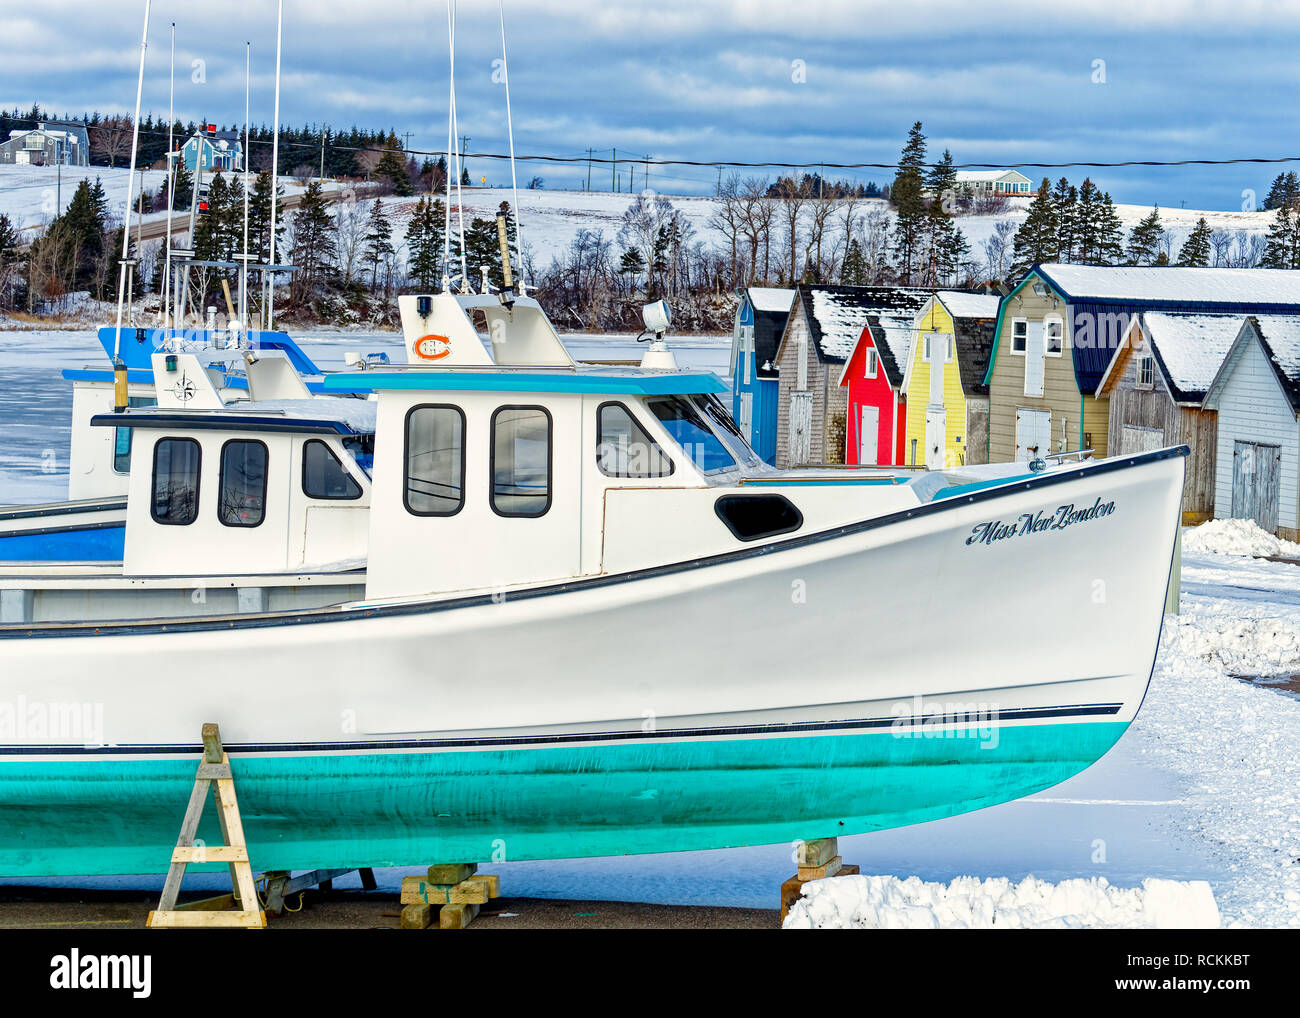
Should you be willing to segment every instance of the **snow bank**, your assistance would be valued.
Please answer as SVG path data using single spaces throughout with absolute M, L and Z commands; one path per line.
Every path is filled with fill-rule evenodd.
M 1300 557 L 1300 544 L 1279 539 L 1260 528 L 1253 520 L 1231 519 L 1219 519 L 1209 521 L 1185 532 L 1183 538 L 1184 554 L 1213 554 L 1247 556 L 1277 556 Z
M 1240 614 L 1228 614 L 1218 609 L 1204 612 L 1192 609 L 1179 616 L 1167 616 L 1162 637 L 1162 654 L 1176 660 L 1198 659 L 1218 666 L 1230 676 L 1268 677 L 1300 673 L 1300 626 L 1294 618 L 1271 616 L 1250 618 L 1247 609 Z
M 887 876 L 845 876 L 811 882 L 803 886 L 803 897 L 793 905 L 784 923 L 785 929 L 859 928 L 882 929 L 984 929 L 1149 928 L 1154 929 L 1219 928 L 1220 916 L 1209 883 L 1202 881 L 1183 882 L 1151 878 L 1139 888 L 1123 889 L 1111 886 L 1105 878 L 1072 879 L 1056 884 L 1029 877 L 1017 884 L 1004 878 L 958 877 L 948 885 Z

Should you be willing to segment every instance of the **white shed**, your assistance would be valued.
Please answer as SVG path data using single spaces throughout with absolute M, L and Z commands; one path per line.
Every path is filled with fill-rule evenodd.
M 1207 395 L 1205 407 L 1219 411 L 1214 500 L 1216 517 L 1253 519 L 1264 529 L 1292 541 L 1300 537 L 1300 316 L 1247 316 Z

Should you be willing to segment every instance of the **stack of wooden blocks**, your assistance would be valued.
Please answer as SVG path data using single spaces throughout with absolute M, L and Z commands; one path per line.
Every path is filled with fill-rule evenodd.
M 845 865 L 838 853 L 837 838 L 827 838 L 798 843 L 796 856 L 797 873 L 781 885 L 781 918 L 783 923 L 790 908 L 801 895 L 805 882 L 839 876 L 856 875 L 861 871 L 858 865 Z
M 438 864 L 429 866 L 426 877 L 411 876 L 403 879 L 401 895 L 401 928 L 406 929 L 426 929 L 434 923 L 435 913 L 439 929 L 463 929 L 477 916 L 481 906 L 500 895 L 499 876 L 476 873 L 477 864 Z

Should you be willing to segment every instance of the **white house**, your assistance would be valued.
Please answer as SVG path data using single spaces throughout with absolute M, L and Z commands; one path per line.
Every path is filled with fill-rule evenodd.
M 1300 317 L 1259 315 L 1247 316 L 1205 399 L 1205 406 L 1219 412 L 1214 501 L 1216 517 L 1253 519 L 1264 529 L 1292 541 L 1300 537 Z
M 984 198 L 997 196 L 1016 197 L 1030 197 L 1035 193 L 1033 183 L 1028 177 L 1016 170 L 960 170 L 956 172 L 956 189 L 974 198 Z

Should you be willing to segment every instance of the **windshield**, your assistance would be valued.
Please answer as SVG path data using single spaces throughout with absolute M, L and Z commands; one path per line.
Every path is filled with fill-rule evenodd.
M 695 398 L 703 404 L 705 412 L 714 425 L 714 429 L 718 436 L 727 445 L 737 462 L 752 465 L 758 462 L 757 454 L 752 450 L 735 423 L 731 415 L 716 395 L 707 394 Z
M 706 475 L 735 468 L 736 459 L 711 426 L 705 413 L 694 403 L 680 396 L 649 400 L 647 405 L 672 438 Z
M 372 475 L 375 441 L 375 436 L 371 434 L 345 437 L 342 441 L 343 446 L 351 453 L 357 464 L 367 476 Z

